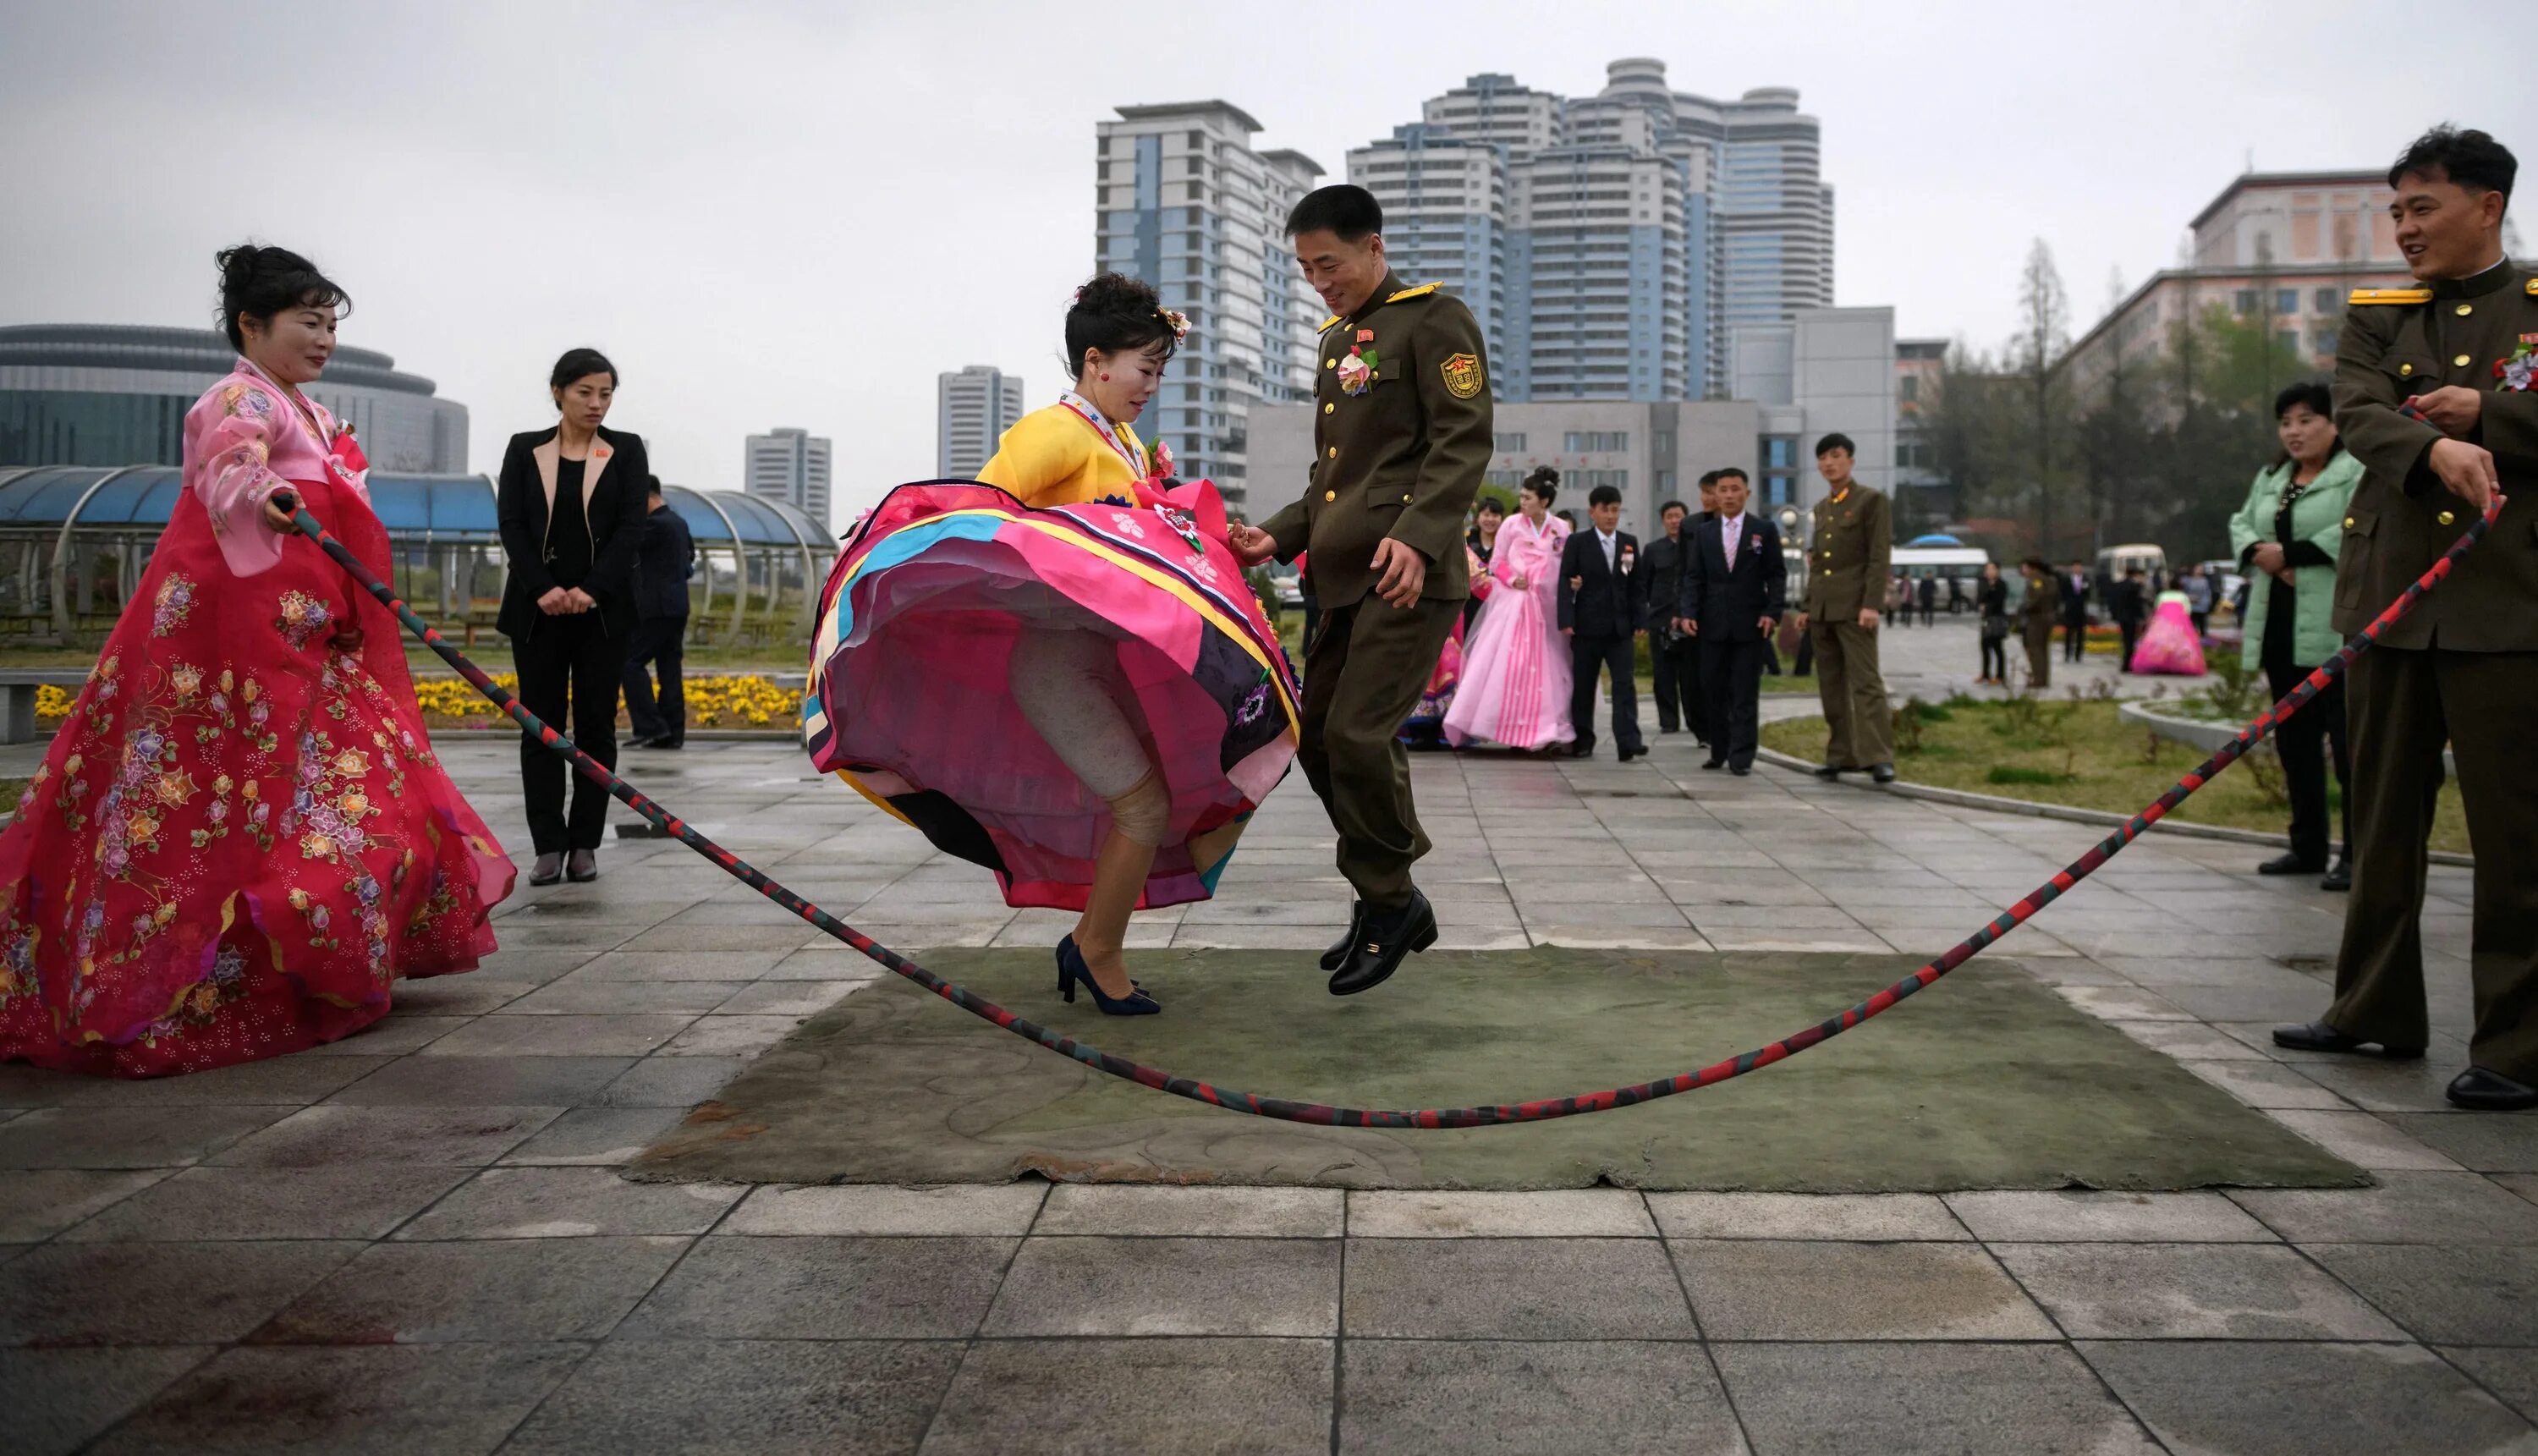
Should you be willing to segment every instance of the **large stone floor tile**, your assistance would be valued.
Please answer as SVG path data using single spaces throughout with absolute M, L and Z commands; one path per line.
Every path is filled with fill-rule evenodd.
M 2538 1249 L 2517 1248 L 2318 1244 L 2306 1249 L 2311 1256 L 2424 1342 L 2509 1345 L 2538 1345 Z
M 2231 1197 L 2284 1236 L 2298 1242 L 2341 1242 L 2538 1245 L 2538 1208 L 2471 1172 L 2383 1172 L 2381 1187 L 2367 1189 L 2232 1191 Z
M 358 1254 L 362 1245 L 353 1242 L 214 1242 L 126 1245 L 51 1243 L 0 1265 L 0 1346 L 134 1345 L 234 1342 Z
M 1936 1240 L 1963 1241 L 1972 1237 L 1938 1197 L 1926 1194 L 1857 1194 L 1700 1193 L 1650 1193 L 1646 1199 L 1661 1232 L 1671 1239 L 1814 1239 L 1881 1241 Z
M 593 1167 L 495 1167 L 482 1172 L 396 1232 L 400 1240 L 503 1239 L 604 1235 L 689 1235 L 704 1233 L 747 1190 L 742 1184 L 630 1181 L 612 1169 Z
M 428 1052 L 407 1057 L 345 1090 L 332 1100 L 338 1104 L 418 1107 L 559 1107 L 594 1101 L 603 1089 L 634 1064 L 631 1057 L 578 1055 L 529 1056 L 472 1056 L 433 1055 Z
M 2083 1339 L 2403 1340 L 2403 1332 L 2291 1248 L 2269 1245 L 2054 1243 L 1991 1245 L 1995 1256 L 2072 1338 Z
M 1353 1237 L 1655 1237 L 1657 1231 L 1640 1194 L 1627 1189 L 1597 1188 L 1527 1191 L 1353 1191 L 1348 1196 L 1348 1234 Z
M 213 1353 L 210 1346 L 90 1349 L 0 1350 L 0 1439 L 13 1456 L 68 1456 Z
M 734 948 L 718 952 L 610 951 L 591 958 L 568 977 L 575 981 L 745 981 L 774 974 L 777 967 L 817 954 L 769 948 L 750 949 Z M 881 969 L 857 956 L 855 960 L 875 972 Z
M 1348 1253 L 1344 1324 L 1350 1337 L 1562 1340 L 1693 1338 L 1697 1329 L 1661 1243 L 1643 1239 L 1350 1239 Z
M 1331 1344 L 1321 1339 L 1159 1338 L 1155 1339 L 985 1340 L 970 1348 L 921 1448 L 925 1456 L 1002 1456 L 1007 1453 L 1212 1452 L 1257 1453 L 1261 1456 L 1316 1456 L 1330 1449 L 1333 1393 Z
M 178 1166 L 198 1162 L 291 1113 L 291 1106 L 187 1106 L 48 1108 L 33 1111 L 0 1125 L 0 1168 L 137 1168 Z
M 471 1166 L 488 1163 L 555 1119 L 561 1109 L 552 1106 L 414 1107 L 327 1103 L 298 1111 L 213 1155 L 210 1164 L 287 1168 L 318 1168 L 357 1162 Z
M 1329 1337 L 1339 1328 L 1341 1247 L 1328 1239 L 1128 1238 L 1093 1237 L 1036 1237 L 1025 1243 L 1003 1282 L 982 1332 L 991 1336 L 1236 1336 Z
M 2234 1456 L 2373 1456 L 2404 1451 L 2409 1456 L 2492 1456 L 2538 1451 L 2538 1431 L 2424 1348 L 2402 1345 L 2125 1342 L 2081 1344 L 2078 1351 L 2171 1451 L 2226 1452 Z
M 1574 1452 L 1663 1452 L 1673 1456 L 1730 1456 L 1746 1449 L 1707 1355 L 1695 1342 L 1437 1342 L 1353 1339 L 1342 1354 L 1344 1402 L 1336 1449 L 1343 1454 L 1446 1451 L 1483 1456 L 1546 1456 Z
M 709 1058 L 753 1058 L 775 1045 L 799 1027 L 804 1018 L 787 1016 L 728 1015 L 714 1014 L 701 1017 L 661 1047 L 662 1056 Z
M 335 1167 L 300 1168 L 202 1166 L 185 1169 L 60 1235 L 65 1242 L 112 1242 L 239 1239 L 378 1239 L 469 1176 L 464 1169 L 425 1164 L 353 1163 Z
M 1670 1240 L 1704 1334 L 1712 1340 L 2052 1340 L 2058 1333 L 2017 1285 L 1977 1246 L 1934 1242 L 1882 1244 L 1796 1241 Z
M 1052 1187 L 1033 1230 L 1044 1234 L 1098 1234 L 1159 1236 L 1340 1237 L 1347 1218 L 1346 1195 L 1338 1188 L 1223 1187 L 1070 1183 Z
M 2494 1173 L 2538 1173 L 2538 1117 L 2484 1114 L 2441 1113 L 2438 1114 L 2390 1114 L 2384 1119 L 2403 1133 L 2472 1170 Z
M 569 1109 L 500 1159 L 503 1164 L 621 1166 L 632 1162 L 646 1147 L 685 1118 L 686 1108 L 676 1107 L 585 1107 Z
M 796 1236 L 704 1238 L 626 1324 L 623 1339 L 962 1339 L 975 1333 L 1018 1243 L 1010 1238 L 878 1238 Z
M 179 1451 L 253 1456 L 289 1449 L 447 1456 L 493 1451 L 584 1356 L 585 1345 L 471 1345 L 233 1348 L 166 1390 L 94 1450 L 127 1456 Z
M 2440 1348 L 2438 1353 L 2527 1419 L 2538 1422 L 2538 1348 L 2482 1348 L 2453 1346 Z
M 710 1011 L 749 983 L 738 980 L 668 980 L 587 979 L 578 971 L 505 1006 L 499 1015 L 558 1015 L 681 1014 L 691 1017 Z
M 453 1342 L 538 1342 L 604 1339 L 677 1259 L 690 1240 L 674 1236 L 375 1244 L 291 1304 L 255 1334 L 259 1344 L 420 1344 Z
M 717 1229 L 721 1235 L 806 1235 L 1020 1236 L 1032 1230 L 1046 1189 L 1035 1183 L 922 1187 L 863 1184 L 809 1186 L 767 1185 L 756 1188 Z
M 392 1058 L 384 1055 L 356 1055 L 347 1053 L 329 1056 L 291 1055 L 175 1076 L 128 1079 L 61 1073 L 41 1074 L 54 1080 L 46 1101 L 57 1106 L 129 1109 L 203 1106 L 301 1106 L 319 1100 L 369 1074 Z
M 24 1169 L 0 1171 L 0 1242 L 42 1240 L 111 1206 L 168 1176 L 167 1170 Z
M 1806 1344 L 1721 1344 L 1710 1347 L 1756 1451 L 1764 1456 L 1849 1456 L 1872 1451 L 1881 1456 L 2153 1456 L 2160 1448 L 2077 1357 L 2056 1345 L 1926 1343 Z
M 2242 1210 L 2217 1194 L 2080 1191 L 1980 1191 L 1945 1195 L 1947 1203 L 1978 1238 L 1994 1241 L 2049 1242 L 2054 1241 L 2120 1242 L 2133 1240 L 2186 1242 L 2274 1241 L 2275 1235 Z
M 656 1054 L 640 1060 L 599 1093 L 598 1103 L 611 1107 L 674 1107 L 685 1111 L 712 1099 L 746 1065 L 738 1056 L 700 1056 Z
M 510 1058 L 640 1056 L 663 1046 L 695 1020 L 693 1014 L 559 1015 L 510 1015 L 518 1004 L 501 1014 L 484 1017 L 441 1037 L 415 1055 L 420 1058 Z
M 605 1456 L 634 1452 L 730 1453 L 734 1456 L 877 1456 L 913 1451 L 963 1356 L 958 1343 L 686 1341 L 619 1341 L 597 1350 L 503 1448 L 506 1453 Z
M 2347 1161 L 2371 1171 L 2456 1171 L 2461 1165 L 2375 1114 L 2351 1110 L 2277 1109 L 2273 1115 L 2282 1124 Z

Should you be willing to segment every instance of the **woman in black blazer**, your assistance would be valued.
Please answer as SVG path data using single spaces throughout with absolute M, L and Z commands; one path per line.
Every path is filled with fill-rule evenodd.
M 645 518 L 648 458 L 639 436 L 602 428 L 618 379 L 613 364 L 586 347 L 565 353 L 550 376 L 561 419 L 556 428 L 516 434 L 509 441 L 499 483 L 499 520 L 509 570 L 497 628 L 511 639 L 522 705 L 551 725 L 565 726 L 581 750 L 612 769 L 617 761 L 615 724 L 627 638 L 634 624 L 633 565 Z M 521 749 L 524 796 L 536 857 L 530 884 L 595 880 L 609 795 L 536 739 L 524 734 Z M 574 779 L 569 820 L 565 811 L 565 780 Z

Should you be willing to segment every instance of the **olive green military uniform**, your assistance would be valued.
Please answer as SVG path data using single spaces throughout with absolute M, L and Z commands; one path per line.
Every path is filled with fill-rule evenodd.
M 2425 1047 L 2429 1033 L 2419 919 L 2425 892 L 2428 840 L 2446 742 L 2455 758 L 2475 862 L 2472 954 L 2475 1018 L 2470 1062 L 2523 1083 L 2538 1083 L 2538 755 L 2529 752 L 2530 714 L 2538 702 L 2538 394 L 2500 378 L 2538 356 L 2538 281 L 2508 261 L 2472 279 L 2354 294 L 2341 336 L 2334 389 L 2335 425 L 2367 471 L 2349 505 L 2336 581 L 2334 629 L 2348 635 L 2363 630 L 2457 540 L 2475 513 L 2432 475 L 2427 458 L 2441 430 L 2398 412 L 2405 398 L 2454 384 L 2479 391 L 2480 421 L 2467 439 L 2490 450 L 2509 504 L 2454 571 L 2354 662 L 2349 684 L 2355 876 L 2327 1024 L 2350 1035 L 2389 1045 Z
M 1432 846 L 1417 821 L 1405 753 L 1395 737 L 1427 684 L 1469 591 L 1463 525 L 1493 451 L 1493 411 L 1482 333 L 1468 307 L 1433 285 L 1409 289 L 1389 274 L 1355 316 L 1326 321 L 1316 353 L 1314 457 L 1303 496 L 1262 523 L 1284 561 L 1308 551 L 1305 587 L 1320 606 L 1318 631 L 1305 656 L 1300 761 L 1339 833 L 1338 866 L 1370 909 L 1397 910 L 1412 896 L 1410 866 Z M 1387 538 L 1404 541 L 1427 562 L 1422 599 L 1411 609 L 1396 608 L 1375 595 L 1374 551 Z
M 1814 506 L 1808 579 L 1804 606 L 1815 648 L 1816 671 L 1830 734 L 1825 762 L 1836 768 L 1862 769 L 1893 761 L 1892 719 L 1880 667 L 1876 629 L 1858 625 L 1859 612 L 1883 603 L 1891 570 L 1892 533 L 1889 501 L 1882 493 L 1854 482 L 1842 494 L 1823 499 Z
M 2052 646 L 2058 592 L 2058 582 L 2031 571 L 2024 574 L 2025 592 L 2018 618 L 2022 639 L 2028 661 L 2030 690 L 2040 691 L 2049 687 Z

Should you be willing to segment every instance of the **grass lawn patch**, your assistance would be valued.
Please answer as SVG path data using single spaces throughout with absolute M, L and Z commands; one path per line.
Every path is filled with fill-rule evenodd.
M 2130 814 L 2139 811 L 2202 761 L 2206 754 L 2119 721 L 2115 700 L 2026 699 L 1978 700 L 1960 696 L 1941 704 L 1909 703 L 1896 711 L 1896 764 L 1900 777 L 1913 783 L 2069 807 Z M 2184 801 L 2172 816 L 2185 822 L 2278 833 L 2288 829 L 2289 810 L 2279 763 L 2268 754 L 2245 758 Z M 1812 762 L 1823 757 L 1826 729 L 1819 719 L 1762 725 L 1763 745 Z M 2470 846 L 2454 781 L 2440 791 L 2432 842 L 2434 849 L 2465 853 Z M 2329 815 L 2337 814 L 2338 788 L 2329 775 Z

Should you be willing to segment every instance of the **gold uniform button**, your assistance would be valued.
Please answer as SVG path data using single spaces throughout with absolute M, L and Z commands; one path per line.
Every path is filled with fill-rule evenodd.
M 1326 369 L 1335 367 L 1336 362 L 1335 356 L 1331 358 L 1326 358 L 1325 364 Z
M 1405 494 L 1402 498 L 1404 503 L 1410 503 L 1414 497 L 1409 494 Z
M 2464 353 L 2453 358 L 2453 366 L 2463 367 L 2468 366 L 2472 358 Z
M 2456 315 L 2464 317 L 2472 314 L 2473 308 L 2471 304 L 2462 302 L 2456 306 L 2455 311 Z
M 2344 528 L 2351 529 L 2356 525 L 2356 518 L 2348 515 L 2343 521 Z
M 1324 499 L 1327 501 L 1335 501 L 1336 496 L 1335 491 L 1326 491 Z
M 2401 377 L 2411 376 L 2413 369 L 2411 363 L 2401 364 L 2399 371 Z
M 1324 406 L 1324 411 L 1326 415 L 1335 412 L 1335 403 L 1326 402 Z
M 1338 453 L 1336 447 L 1329 447 L 1327 450 L 1327 457 L 1335 459 Z
M 2454 523 L 2454 515 L 2452 511 L 2443 510 L 2438 513 L 2437 518 L 2439 524 L 2446 527 Z

